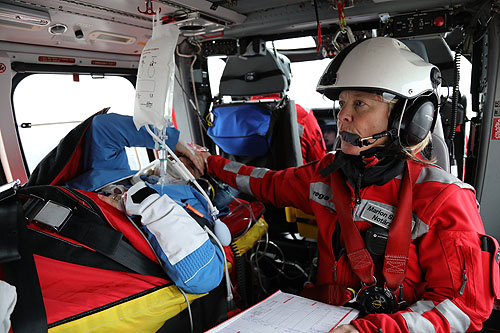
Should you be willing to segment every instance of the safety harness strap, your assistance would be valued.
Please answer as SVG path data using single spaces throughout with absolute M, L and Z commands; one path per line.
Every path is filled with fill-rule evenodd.
M 373 284 L 374 270 L 374 263 L 366 247 L 358 229 L 353 220 L 352 201 L 349 194 L 349 191 L 340 173 L 337 171 L 332 174 L 331 184 L 333 195 L 333 199 L 337 212 L 339 224 L 343 235 L 349 235 L 349 237 L 344 237 L 348 258 L 354 272 L 361 280 L 364 284 L 369 285 Z
M 408 264 L 409 249 L 411 240 L 412 218 L 412 211 L 413 193 L 412 188 L 416 181 L 421 169 L 415 166 L 411 163 L 407 163 L 405 174 L 401 183 L 398 200 L 398 207 L 392 224 L 389 230 L 388 240 L 384 259 L 383 274 L 388 288 L 392 291 L 396 291 L 400 286 L 405 277 Z
M 408 261 L 409 248 L 411 240 L 412 214 L 412 191 L 413 185 L 416 181 L 421 168 L 410 163 L 407 164 L 399 193 L 399 201 L 397 211 L 389 231 L 389 235 L 385 252 L 383 275 L 390 290 L 397 291 L 405 277 Z M 349 261 L 354 272 L 361 280 L 366 285 L 373 285 L 374 281 L 374 270 L 375 266 L 358 229 L 353 219 L 352 204 L 348 189 L 344 180 L 338 171 L 333 173 L 331 183 L 334 203 L 337 210 L 338 219 L 343 235 L 350 235 L 344 238 Z

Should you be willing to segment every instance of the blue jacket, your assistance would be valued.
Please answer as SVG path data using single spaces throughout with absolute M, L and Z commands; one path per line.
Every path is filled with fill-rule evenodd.
M 84 172 L 66 184 L 71 187 L 89 191 L 94 191 L 108 184 L 129 177 L 137 172 L 130 169 L 126 152 L 125 147 L 144 147 L 154 149 L 154 141 L 143 126 L 138 132 L 131 116 L 110 113 L 95 116 L 90 126 L 85 135 L 84 142 L 84 160 L 83 162 Z M 167 128 L 167 145 L 174 151 L 179 138 L 179 132 L 175 127 Z

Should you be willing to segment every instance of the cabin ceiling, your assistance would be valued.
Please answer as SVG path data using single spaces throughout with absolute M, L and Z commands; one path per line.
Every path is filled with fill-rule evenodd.
M 126 54 L 139 55 L 152 33 L 152 16 L 139 12 L 145 11 L 147 1 L 140 0 L 0 0 L 0 40 L 9 42 Z M 178 17 L 206 29 L 201 34 L 197 31 L 183 30 L 185 34 L 201 40 L 220 37 L 229 38 L 239 38 L 247 36 L 283 36 L 316 29 L 315 1 L 276 0 L 152 0 L 152 10 L 161 10 L 160 16 L 170 15 Z M 346 7 L 345 12 L 348 24 L 380 20 L 380 16 L 435 9 L 447 9 L 454 6 L 468 4 L 474 2 L 466 0 L 345 0 Z M 319 19 L 323 28 L 336 28 L 338 23 L 338 11 L 334 6 L 335 0 L 317 0 Z M 25 16 L 25 21 L 14 22 L 11 18 L 6 20 L 4 12 L 11 10 Z M 48 25 L 34 25 L 29 22 L 32 16 L 48 20 Z

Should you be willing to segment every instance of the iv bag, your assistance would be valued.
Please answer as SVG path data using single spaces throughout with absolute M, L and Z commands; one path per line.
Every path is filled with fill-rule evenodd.
M 175 66 L 175 59 L 174 54 L 178 39 L 179 34 L 179 30 L 177 26 L 173 24 L 163 25 L 157 20 L 153 27 L 153 33 L 151 38 L 147 43 L 142 52 L 139 64 L 133 120 L 138 131 L 142 126 L 150 124 L 159 129 L 172 125 L 173 92 L 174 90 Z

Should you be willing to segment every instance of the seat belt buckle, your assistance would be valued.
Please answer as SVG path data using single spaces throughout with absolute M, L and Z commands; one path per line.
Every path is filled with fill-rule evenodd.
M 37 198 L 30 198 L 25 204 L 26 217 L 28 221 L 30 221 L 48 228 L 59 233 L 66 223 L 70 218 L 72 214 L 72 209 L 51 200 L 45 200 Z
M 20 185 L 20 180 L 16 180 L 0 186 L 0 202 L 13 196 L 16 194 L 18 189 Z

